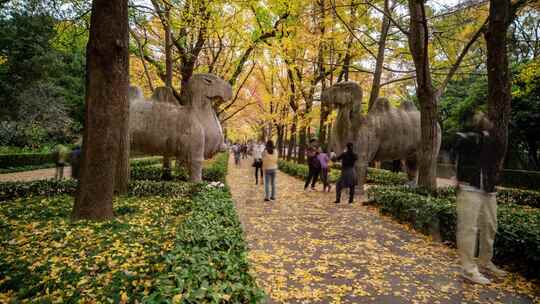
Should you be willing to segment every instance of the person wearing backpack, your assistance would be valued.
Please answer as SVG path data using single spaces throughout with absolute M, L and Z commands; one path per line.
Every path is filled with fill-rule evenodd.
M 309 169 L 304 188 L 304 191 L 307 191 L 311 182 L 311 190 L 315 192 L 315 185 L 317 181 L 319 175 L 321 171 L 321 164 L 318 158 L 319 151 L 317 147 L 308 147 L 307 155 L 308 159 L 307 160 Z

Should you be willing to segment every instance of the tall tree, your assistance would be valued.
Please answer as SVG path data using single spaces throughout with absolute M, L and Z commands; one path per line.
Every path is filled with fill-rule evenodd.
M 429 35 L 426 14 L 424 4 L 424 0 L 409 0 L 410 21 L 409 46 L 413 59 L 416 71 L 417 94 L 420 105 L 421 117 L 421 156 L 419 166 L 419 185 L 425 186 L 431 188 L 436 188 L 436 182 L 437 134 L 438 130 L 437 119 L 438 112 L 436 96 L 436 91 L 433 86 L 429 58 Z
M 86 124 L 83 137 L 81 176 L 72 215 L 74 219 L 90 219 L 101 220 L 113 218 L 113 208 L 112 204 L 115 182 L 115 171 L 122 148 L 117 144 L 124 139 L 126 130 L 125 125 L 128 118 L 129 109 L 128 98 L 129 73 L 128 40 L 129 29 L 128 24 L 128 0 L 94 0 L 92 4 L 90 35 L 87 50 L 87 66 L 86 103 Z
M 494 141 L 494 148 L 491 155 L 492 159 L 491 166 L 488 171 L 488 177 L 490 184 L 494 185 L 498 179 L 501 171 L 503 167 L 508 145 L 508 124 L 510 119 L 511 107 L 511 98 L 510 81 L 511 77 L 508 64 L 507 45 L 507 33 L 511 18 L 511 0 L 490 0 L 490 7 L 489 20 L 485 36 L 487 51 L 488 89 L 488 116 L 494 125 L 491 131 Z

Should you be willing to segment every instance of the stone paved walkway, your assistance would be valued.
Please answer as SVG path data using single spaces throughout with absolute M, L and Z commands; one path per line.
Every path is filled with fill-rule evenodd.
M 255 186 L 250 160 L 242 160 L 242 167 L 235 167 L 231 159 L 228 179 L 249 247 L 249 259 L 258 282 L 268 295 L 270 303 L 540 303 L 540 292 L 537 286 L 514 274 L 503 280 L 494 278 L 494 283 L 485 288 L 467 283 L 460 278 L 455 249 L 432 241 L 427 237 L 378 213 L 377 209 L 356 204 L 351 205 L 343 204 L 337 206 L 333 204 L 334 193 L 302 192 L 303 182 L 280 172 L 277 177 L 277 202 L 263 202 L 263 185 Z

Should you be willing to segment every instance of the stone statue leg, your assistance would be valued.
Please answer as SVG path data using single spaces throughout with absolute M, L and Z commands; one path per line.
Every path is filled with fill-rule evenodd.
M 365 164 L 360 164 L 356 166 L 357 182 L 358 191 L 359 195 L 363 195 L 364 193 L 364 185 L 366 180 L 367 170 L 367 163 Z
M 415 187 L 417 186 L 418 174 L 418 170 L 417 161 L 416 157 L 407 158 L 405 162 L 407 175 L 408 177 L 408 181 L 407 185 L 411 187 Z
M 191 181 L 198 181 L 196 182 L 202 181 L 202 169 L 204 157 L 203 148 L 204 150 L 204 144 L 203 146 L 193 149 L 191 155 L 188 157 L 189 161 L 188 167 L 190 172 L 189 171 Z

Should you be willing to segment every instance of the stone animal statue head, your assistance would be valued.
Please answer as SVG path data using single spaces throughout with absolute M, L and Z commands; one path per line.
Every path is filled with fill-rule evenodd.
M 191 107 L 205 128 L 205 156 L 210 157 L 215 153 L 224 149 L 224 138 L 222 128 L 214 109 L 213 103 L 217 101 L 224 101 L 232 98 L 232 88 L 230 84 L 217 76 L 212 74 L 194 74 L 187 83 L 182 98 L 186 107 Z
M 355 135 L 357 132 L 364 119 L 362 112 L 362 89 L 357 83 L 348 81 L 338 83 L 323 91 L 321 96 L 321 100 L 331 106 L 337 108 L 338 114 L 333 130 L 332 139 L 330 145 L 331 149 L 337 153 L 342 152 L 345 148 L 344 144 L 348 142 L 355 142 Z

